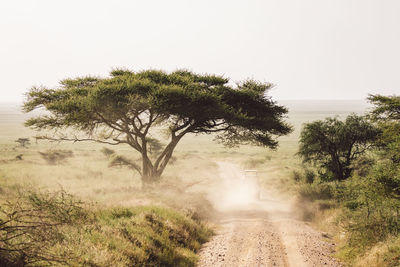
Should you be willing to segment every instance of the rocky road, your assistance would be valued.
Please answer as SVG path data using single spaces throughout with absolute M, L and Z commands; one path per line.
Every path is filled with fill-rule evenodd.
M 294 219 L 292 208 L 289 202 L 272 194 L 264 191 L 260 200 L 256 199 L 254 194 L 256 185 L 249 183 L 236 165 L 218 161 L 220 182 L 210 194 L 210 198 L 218 212 L 216 215 L 217 233 L 211 241 L 205 244 L 200 253 L 200 260 L 198 266 L 204 267 L 209 266 L 298 266 L 344 266 L 331 256 L 335 248 L 332 240 L 315 230 L 304 222 Z

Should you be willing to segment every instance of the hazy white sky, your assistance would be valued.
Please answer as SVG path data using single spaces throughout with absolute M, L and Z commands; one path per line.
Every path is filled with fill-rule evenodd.
M 222 74 L 234 81 L 252 78 L 277 84 L 271 93 L 277 99 L 364 99 L 368 93 L 400 94 L 400 0 L 228 0 L 163 0 L 131 1 L 113 0 L 106 1 L 94 0 L 16 0 L 0 2 L 0 101 L 22 101 L 24 92 L 34 85 L 54 86 L 63 78 L 90 74 L 105 76 L 112 67 L 125 67 L 135 70 L 150 68 L 169 70 L 185 68 L 198 72 Z

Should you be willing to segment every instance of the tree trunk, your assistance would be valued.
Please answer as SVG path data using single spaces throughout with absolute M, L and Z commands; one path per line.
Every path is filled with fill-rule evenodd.
M 152 163 L 148 156 L 147 151 L 147 142 L 144 137 L 142 140 L 142 178 L 141 176 L 142 183 L 142 187 L 145 188 L 149 186 L 150 184 L 154 183 L 154 178 L 155 180 L 154 173 L 154 168 Z
M 183 135 L 172 138 L 171 142 L 166 146 L 164 150 L 159 156 L 153 165 L 147 154 L 147 143 L 144 139 L 142 142 L 142 186 L 145 188 L 159 180 L 172 155 L 175 148 L 179 141 Z

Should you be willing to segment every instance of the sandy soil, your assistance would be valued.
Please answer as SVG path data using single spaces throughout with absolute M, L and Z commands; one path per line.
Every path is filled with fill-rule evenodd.
M 257 186 L 254 180 L 246 178 L 238 166 L 224 162 L 218 162 L 220 180 L 216 187 L 210 191 L 209 197 L 217 211 L 216 222 L 219 226 L 217 233 L 211 241 L 205 244 L 200 253 L 200 260 L 198 266 L 305 266 L 344 266 L 330 256 L 334 251 L 334 242 L 324 234 L 313 229 L 305 223 L 294 219 L 294 214 L 289 201 L 276 194 L 263 191 L 259 200 L 256 196 Z

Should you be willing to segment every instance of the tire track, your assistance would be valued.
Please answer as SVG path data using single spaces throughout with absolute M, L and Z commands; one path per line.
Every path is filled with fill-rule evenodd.
M 241 185 L 247 181 L 240 176 L 240 169 L 234 164 L 219 162 L 219 166 L 221 181 L 210 194 L 210 198 L 219 212 L 214 219 L 219 226 L 217 233 L 212 240 L 205 244 L 201 251 L 198 266 L 202 267 L 215 266 L 219 267 L 228 266 L 281 266 L 285 267 L 292 266 L 300 267 L 305 266 L 328 266 L 337 267 L 343 265 L 330 256 L 334 249 L 334 244 L 329 240 L 323 240 L 322 235 L 303 222 L 293 219 L 292 212 L 288 203 L 278 199 L 267 199 L 257 200 L 251 197 L 252 191 L 247 195 L 236 195 L 246 193 L 242 188 L 252 188 L 247 185 Z

